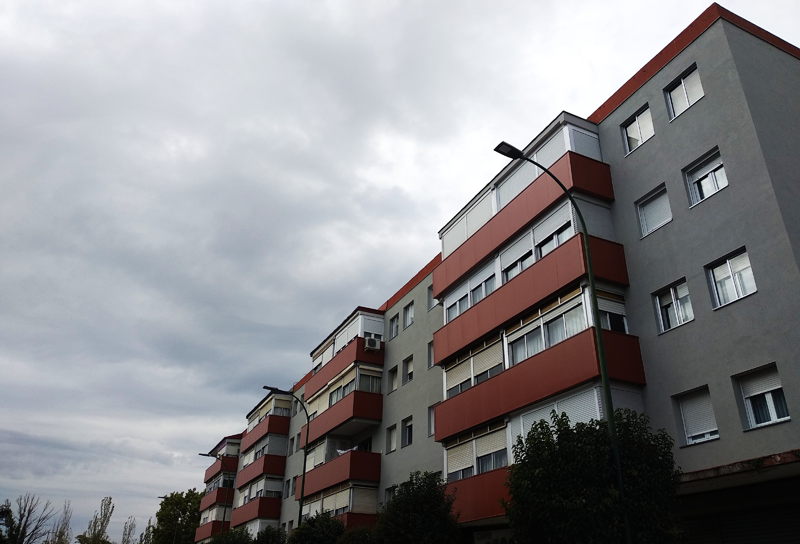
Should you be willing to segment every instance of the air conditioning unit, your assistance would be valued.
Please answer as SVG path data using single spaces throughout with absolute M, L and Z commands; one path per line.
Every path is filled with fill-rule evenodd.
M 365 351 L 376 351 L 380 350 L 380 340 L 376 338 L 365 338 L 365 342 L 364 347 Z

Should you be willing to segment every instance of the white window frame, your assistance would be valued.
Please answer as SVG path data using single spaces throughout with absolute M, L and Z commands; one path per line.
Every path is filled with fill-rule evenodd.
M 413 356 L 411 356 L 402 361 L 403 371 L 402 382 L 403 386 L 413 380 Z
M 686 170 L 685 176 L 690 200 L 690 208 L 706 200 L 728 186 L 729 182 L 719 151 L 715 151 L 698 165 Z M 698 182 L 709 178 L 711 185 L 711 192 L 701 197 Z
M 652 115 L 650 111 L 649 105 L 647 105 L 621 127 L 626 156 L 640 147 L 647 141 L 652 138 L 655 134 L 654 126 L 652 120 Z M 650 125 L 654 131 L 646 138 L 643 139 L 640 118 L 646 114 L 650 119 Z M 628 131 L 628 128 L 635 125 L 639 138 L 639 144 L 632 148 L 630 146 Z
M 636 203 L 640 226 L 641 238 L 644 238 L 672 221 L 671 207 L 667 190 L 665 186 L 661 185 L 649 195 Z M 669 218 L 651 226 L 647 221 L 643 208 L 661 198 L 665 198 L 669 209 Z
M 776 409 L 774 395 L 779 391 L 784 397 L 784 405 L 786 405 L 785 394 L 776 367 L 771 367 L 766 369 L 738 377 L 741 392 L 750 429 L 758 428 L 771 425 L 782 422 L 792 420 L 788 411 L 788 406 L 786 406 L 787 415 L 779 417 Z M 756 392 L 748 395 L 745 388 L 744 383 L 755 375 L 773 372 L 775 374 L 774 387 Z M 752 404 L 752 398 L 763 396 L 769 416 L 769 420 L 759 423 L 756 422 L 755 415 Z
M 386 443 L 387 454 L 396 451 L 397 447 L 397 428 L 396 424 L 387 428 Z
M 714 298 L 715 309 L 723 307 L 753 294 L 757 292 L 757 287 L 752 269 L 752 264 L 750 261 L 748 252 L 744 250 L 735 253 L 724 259 L 706 267 L 708 278 L 710 282 Z M 748 261 L 748 268 L 755 288 L 750 292 L 743 294 L 743 288 L 741 281 L 737 281 L 731 265 L 731 261 L 742 256 L 746 254 Z M 736 297 L 726 302 L 722 302 L 719 291 L 715 274 L 715 271 L 725 265 L 727 265 L 727 272 L 733 284 L 735 296 Z M 742 277 L 741 272 L 737 278 Z
M 434 367 L 434 346 L 433 341 L 432 341 L 428 343 L 427 358 L 427 364 L 429 369 Z
M 390 393 L 397 390 L 398 386 L 398 367 L 396 366 L 389 370 L 389 376 L 388 385 L 389 389 L 388 393 Z
M 390 340 L 396 337 L 399 333 L 399 314 L 395 314 L 390 320 L 389 325 L 389 338 Z
M 404 448 L 413 444 L 413 416 L 410 416 L 401 421 L 401 448 Z
M 408 327 L 414 323 L 414 303 L 413 301 L 406 305 L 403 309 L 403 327 L 404 329 Z
M 693 308 L 691 304 L 691 300 L 687 282 L 684 279 L 675 284 L 654 294 L 654 298 L 657 310 L 659 330 L 661 333 L 666 332 L 694 320 Z M 670 295 L 673 312 L 675 316 L 676 323 L 669 327 L 665 326 L 661 303 L 661 297 L 666 294 Z M 681 286 L 686 286 L 688 304 L 688 308 L 691 313 L 691 317 L 683 316 L 683 312 L 679 311 L 681 307 L 678 302 L 680 299 L 678 295 L 678 291 Z
M 681 417 L 681 422 L 684 432 L 684 436 L 688 445 L 696 444 L 718 439 L 719 437 L 719 431 L 711 401 L 710 392 L 707 386 L 701 388 L 681 395 L 677 397 L 679 405 Z M 690 435 L 686 425 L 687 416 L 686 418 L 685 400 L 689 397 L 695 395 L 701 395 L 704 393 L 708 398 L 708 403 L 711 409 L 711 416 L 714 421 L 714 425 L 700 432 Z
M 437 299 L 433 297 L 433 287 L 431 284 L 427 289 L 427 293 L 428 311 L 429 311 L 436 307 L 438 303 Z
M 536 246 L 535 249 L 537 261 L 553 251 L 568 240 L 574 236 L 575 232 L 572 228 L 572 221 L 569 221 L 560 227 Z M 543 252 L 543 248 L 552 240 L 554 244 L 547 252 Z
M 428 406 L 428 436 L 435 436 L 435 409 L 436 405 Z
M 704 90 L 702 87 L 702 82 L 699 78 L 699 74 L 696 67 L 694 65 L 686 72 L 674 83 L 665 89 L 665 93 L 667 101 L 669 114 L 670 118 L 670 122 L 675 119 L 704 97 Z M 690 101 L 686 88 L 685 81 L 694 74 L 697 74 L 698 82 L 700 86 L 701 95 L 697 97 L 694 101 Z M 686 107 L 678 113 L 675 112 L 675 107 L 673 101 L 672 93 L 680 88 L 682 90 L 682 94 L 686 101 Z

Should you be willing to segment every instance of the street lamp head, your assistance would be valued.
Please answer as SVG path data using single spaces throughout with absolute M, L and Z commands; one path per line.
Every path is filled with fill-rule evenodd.
M 217 459 L 218 457 L 217 455 L 213 455 L 206 453 L 198 453 L 199 456 L 201 456 L 213 458 Z
M 514 159 L 524 159 L 525 157 L 524 153 L 518 149 L 511 145 L 503 141 L 495 147 L 494 151 L 509 158 Z
M 264 387 L 263 385 L 263 389 L 267 390 L 275 394 L 291 394 L 289 391 L 283 390 L 279 388 L 265 385 Z

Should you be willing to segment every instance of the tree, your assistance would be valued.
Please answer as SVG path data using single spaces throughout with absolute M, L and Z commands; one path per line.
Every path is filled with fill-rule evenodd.
M 423 544 L 455 543 L 459 541 L 458 514 L 454 514 L 452 510 L 456 495 L 447 493 L 446 484 L 437 474 L 415 472 L 410 474 L 409 480 L 400 484 L 393 498 L 385 504 L 378 515 L 377 532 L 379 539 L 387 544 L 404 544 L 408 542 Z
M 199 507 L 203 494 L 193 488 L 185 492 L 173 492 L 162 499 L 159 509 L 156 514 L 156 523 L 152 529 L 152 544 L 194 544 L 195 533 L 200 521 L 200 512 Z
M 122 538 L 120 544 L 134 544 L 133 540 L 136 528 L 136 522 L 135 518 L 131 516 L 124 524 L 123 529 Z
M 38 544 L 46 538 L 48 533 L 47 525 L 55 514 L 49 500 L 41 505 L 41 500 L 33 494 L 26 493 L 16 499 L 16 511 L 7 499 L 0 507 L 0 542 L 8 544 Z
M 149 518 L 147 525 L 141 534 L 140 532 L 138 544 L 152 544 L 153 540 L 153 536 L 154 526 L 152 523 L 152 518 Z
M 71 518 L 72 514 L 71 505 L 69 501 L 65 501 L 61 514 L 54 523 L 45 540 L 45 544 L 71 544 L 72 540 Z
M 210 544 L 252 544 L 252 539 L 249 532 L 243 528 L 236 528 L 223 533 L 219 533 L 213 536 L 210 541 Z
M 381 543 L 374 527 L 366 526 L 358 526 L 343 533 L 336 542 L 336 544 L 378 544 Z
M 287 544 L 335 544 L 338 538 L 344 533 L 345 529 L 344 523 L 339 519 L 331 516 L 329 512 L 318 513 L 302 522 L 289 536 L 287 540 Z
M 253 544 L 285 544 L 286 540 L 286 534 L 283 529 L 271 526 L 267 526 L 266 528 L 259 532 L 253 540 Z
M 101 502 L 100 512 L 96 511 L 89 523 L 86 531 L 82 534 L 77 536 L 76 539 L 80 544 L 113 544 L 110 539 L 107 530 L 109 524 L 114 510 L 114 506 L 111 497 L 104 497 Z
M 662 543 L 673 542 L 679 534 L 674 511 L 680 472 L 675 466 L 672 454 L 673 440 L 663 429 L 653 434 L 647 417 L 627 409 L 614 411 L 620 445 L 625 497 L 624 506 L 614 485 L 615 476 L 606 421 L 595 420 L 570 426 L 568 416 L 552 413 L 552 424 L 543 420 L 533 425 L 525 440 L 519 437 L 513 448 L 515 464 L 510 467 L 506 483 L 511 497 L 503 505 L 517 544 L 538 542 L 557 543 L 588 542 L 592 543 L 623 542 L 622 507 L 626 509 L 634 542 Z

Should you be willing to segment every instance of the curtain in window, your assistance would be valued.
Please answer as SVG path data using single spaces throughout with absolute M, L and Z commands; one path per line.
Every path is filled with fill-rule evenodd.
M 730 260 L 731 269 L 733 273 L 740 296 L 744 296 L 756 291 L 756 287 L 750 264 L 748 253 L 745 253 Z
M 542 331 L 541 327 L 538 327 L 526 335 L 527 349 L 527 357 L 531 357 L 542 351 L 544 348 L 544 342 L 542 336 Z
M 564 314 L 566 330 L 566 338 L 570 337 L 585 329 L 586 327 L 586 323 L 583 306 L 579 306 Z
M 545 325 L 547 331 L 548 343 L 548 347 L 564 340 L 566 336 L 565 335 L 563 316 L 562 316 L 550 322 Z
M 693 319 L 693 312 L 687 284 L 683 283 L 675 288 L 678 307 L 677 310 L 680 316 L 681 322 L 686 322 Z

